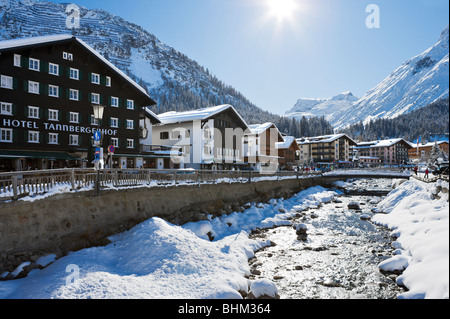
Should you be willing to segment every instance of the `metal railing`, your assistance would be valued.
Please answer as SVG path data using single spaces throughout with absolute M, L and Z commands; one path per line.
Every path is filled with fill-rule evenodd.
M 228 183 L 249 183 L 264 180 L 279 180 L 285 178 L 299 178 L 304 176 L 321 175 L 321 172 L 306 173 L 291 171 L 284 171 L 268 174 L 264 174 L 254 171 L 243 170 L 237 171 L 197 170 L 166 170 L 144 169 L 109 169 L 97 171 L 93 169 L 58 169 L 50 170 L 0 173 L 0 201 L 18 200 L 20 198 L 51 193 L 62 193 L 74 191 L 93 190 L 98 196 L 100 189 L 110 189 L 126 187 L 143 187 L 181 185 Z

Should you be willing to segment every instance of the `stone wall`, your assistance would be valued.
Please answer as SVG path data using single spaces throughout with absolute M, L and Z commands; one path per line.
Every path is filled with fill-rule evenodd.
M 99 197 L 94 197 L 92 192 L 85 192 L 56 195 L 42 200 L 32 202 L 20 201 L 0 204 L 0 276 L 3 271 L 11 271 L 25 261 L 34 261 L 39 257 L 48 254 L 55 254 L 59 257 L 69 252 L 90 247 L 109 244 L 108 236 L 123 232 L 152 217 L 160 217 L 172 223 L 180 225 L 190 222 L 206 219 L 208 215 L 218 216 L 235 211 L 243 211 L 242 205 L 249 202 L 264 202 L 272 198 L 288 197 L 304 189 L 325 183 L 321 177 L 272 181 L 266 181 L 241 184 L 242 183 L 185 186 L 126 189 L 117 191 L 103 191 Z

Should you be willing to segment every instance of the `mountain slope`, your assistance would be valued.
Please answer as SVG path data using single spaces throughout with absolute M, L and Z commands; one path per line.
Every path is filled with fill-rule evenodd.
M 345 92 L 343 93 L 328 99 L 308 99 L 304 98 L 298 100 L 294 108 L 287 112 L 284 116 L 290 118 L 295 118 L 299 120 L 304 116 L 308 118 L 309 117 L 324 117 L 333 124 L 337 120 L 338 120 L 341 114 L 352 106 L 352 104 L 359 99 L 350 92 Z
M 168 111 L 181 111 L 208 106 L 226 104 L 232 104 L 249 123 L 262 123 L 270 121 L 277 122 L 281 117 L 265 111 L 254 105 L 232 87 L 223 83 L 196 62 L 160 41 L 156 37 L 139 26 L 102 10 L 89 10 L 80 6 L 80 29 L 66 29 L 66 4 L 58 4 L 46 1 L 26 0 L 0 0 L 0 40 L 37 36 L 59 34 L 73 34 L 87 43 L 127 74 L 147 90 L 152 98 L 158 102 L 158 106 L 153 111 L 160 113 Z
M 339 120 L 333 123 L 336 128 L 341 128 L 360 121 L 367 123 L 370 119 L 387 118 L 394 118 L 400 115 L 409 113 L 440 99 L 449 96 L 449 27 L 447 26 L 442 33 L 438 42 L 432 47 L 421 54 L 407 61 L 378 85 L 370 91 L 341 116 Z

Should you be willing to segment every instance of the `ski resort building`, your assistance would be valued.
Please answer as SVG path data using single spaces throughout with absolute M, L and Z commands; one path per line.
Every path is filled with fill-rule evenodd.
M 447 141 L 438 141 L 436 142 L 432 142 L 424 144 L 419 144 L 418 146 L 411 143 L 411 147 L 408 152 L 410 162 L 411 161 L 420 161 L 421 159 L 425 160 L 429 158 L 432 152 L 433 148 L 437 145 L 437 146 L 442 154 L 443 155 L 445 154 L 448 159 L 449 155 L 449 142 Z
M 328 165 L 347 166 L 352 165 L 350 158 L 350 147 L 358 144 L 345 134 L 335 134 L 333 135 L 329 135 L 296 139 L 297 142 L 300 148 L 300 163 L 309 166 Z
M 367 142 L 359 143 L 357 145 L 354 149 L 356 153 L 355 160 L 362 164 L 377 165 L 400 165 L 408 163 L 408 151 L 412 146 L 402 138 L 398 138 L 396 139 L 391 139 Z
M 278 154 L 280 159 L 279 162 L 280 168 L 283 170 L 292 170 L 301 163 L 299 163 L 301 152 L 301 150 L 297 142 L 293 136 L 283 136 L 283 142 L 276 143 L 276 147 L 278 150 Z
M 262 172 L 273 172 L 278 170 L 280 157 L 278 155 L 278 150 L 275 144 L 284 141 L 282 136 L 275 124 L 268 122 L 269 123 L 250 125 L 244 143 L 245 160 L 249 165 L 251 170 Z
M 105 157 L 100 159 L 106 166 L 108 162 L 115 167 L 141 167 L 143 160 L 140 150 L 140 141 L 142 133 L 139 128 L 141 119 L 148 118 L 151 123 L 159 123 L 157 116 L 143 111 L 143 107 L 157 104 L 146 91 L 82 40 L 68 35 L 57 35 L 4 41 L 0 42 L 0 171 L 32 169 L 42 169 L 91 166 L 96 156 L 99 161 L 98 151 L 94 146 L 94 133 L 98 130 L 101 134 L 101 148 L 105 153 Z M 114 149 L 109 161 L 105 160 L 108 146 Z
M 180 168 L 207 169 L 219 170 L 230 169 L 239 169 L 245 166 L 243 151 L 244 132 L 249 129 L 247 123 L 231 105 L 222 105 L 184 112 L 169 112 L 157 115 L 162 123 L 152 126 L 152 148 L 168 154 L 171 158 L 158 162 L 157 169 Z

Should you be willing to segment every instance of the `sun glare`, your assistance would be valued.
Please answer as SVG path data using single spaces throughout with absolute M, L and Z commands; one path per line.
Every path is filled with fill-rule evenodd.
M 269 12 L 271 16 L 275 17 L 279 20 L 282 20 L 291 18 L 293 14 L 298 8 L 297 0 L 267 0 L 267 4 L 269 8 Z

